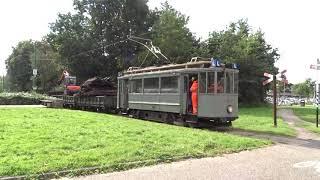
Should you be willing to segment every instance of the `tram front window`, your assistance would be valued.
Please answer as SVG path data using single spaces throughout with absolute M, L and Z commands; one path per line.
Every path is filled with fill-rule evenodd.
M 224 73 L 222 72 L 217 72 L 217 93 L 224 93 Z
M 228 72 L 227 74 L 226 72 L 226 85 L 225 83 L 226 87 L 226 93 L 233 93 L 233 73 L 232 72 Z
M 211 94 L 215 93 L 215 89 L 216 85 L 215 80 L 215 72 L 208 72 L 208 82 L 207 93 Z
M 239 78 L 239 74 L 238 73 L 234 73 L 234 93 L 237 94 L 238 92 Z

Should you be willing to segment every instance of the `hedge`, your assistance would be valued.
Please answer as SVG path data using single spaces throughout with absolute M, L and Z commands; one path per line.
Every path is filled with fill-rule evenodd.
M 19 92 L 17 93 L 10 93 L 4 92 L 6 93 L 0 93 L 0 105 L 35 105 L 40 104 L 40 100 L 49 99 L 56 99 L 54 98 L 46 95 L 34 93 Z

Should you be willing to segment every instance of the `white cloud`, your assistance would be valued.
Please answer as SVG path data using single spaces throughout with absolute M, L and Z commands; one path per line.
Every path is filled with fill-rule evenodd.
M 12 49 L 19 41 L 32 39 L 37 40 L 41 40 L 41 38 L 49 32 L 49 23 L 55 21 L 57 17 L 58 12 L 65 13 L 72 10 L 72 0 L 30 0 L 26 1 L 16 0 L 12 0 L 8 1 L 2 1 L 0 8 L 0 21 L 2 24 L 0 31 L 0 75 L 5 74 L 5 66 L 4 62 L 11 52 Z
M 224 29 L 230 23 L 242 18 L 247 18 L 250 25 L 256 30 L 260 28 L 265 34 L 266 39 L 274 48 L 278 48 L 281 56 L 280 60 L 275 64 L 281 69 L 288 69 L 287 75 L 290 81 L 295 83 L 304 80 L 309 77 L 315 78 L 315 72 L 309 70 L 309 65 L 316 62 L 316 58 L 320 56 L 319 52 L 320 32 L 319 16 L 318 8 L 320 3 L 315 0 L 304 1 L 300 0 L 287 1 L 271 0 L 244 0 L 240 1 L 236 0 L 226 0 L 222 1 L 216 0 L 199 0 L 195 1 L 173 0 L 168 2 L 177 9 L 190 17 L 189 28 L 199 36 L 205 38 L 210 31 Z M 151 6 L 159 6 L 161 1 L 151 0 Z

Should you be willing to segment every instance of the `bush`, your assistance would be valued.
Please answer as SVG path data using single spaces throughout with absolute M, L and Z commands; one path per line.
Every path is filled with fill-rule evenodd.
M 40 94 L 34 93 L 19 92 L 17 93 L 11 93 L 3 92 L 5 93 L 0 93 L 0 105 L 35 105 L 40 104 L 40 100 L 49 99 L 55 99 L 55 98 L 48 96 Z

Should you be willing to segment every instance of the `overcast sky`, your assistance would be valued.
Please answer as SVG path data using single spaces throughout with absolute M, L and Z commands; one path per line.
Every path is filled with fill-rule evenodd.
M 310 64 L 315 64 L 317 58 L 320 58 L 319 44 L 320 40 L 320 15 L 319 8 L 320 3 L 315 0 L 302 1 L 302 0 L 244 0 L 199 0 L 195 1 L 179 0 L 169 0 L 169 3 L 184 14 L 190 16 L 190 21 L 188 26 L 195 35 L 199 37 L 206 38 L 211 31 L 225 29 L 228 24 L 242 18 L 247 18 L 249 23 L 254 30 L 261 29 L 265 34 L 267 42 L 279 50 L 281 57 L 276 65 L 282 70 L 287 69 L 287 74 L 289 81 L 295 83 L 300 82 L 309 77 L 314 78 L 316 73 L 309 69 Z M 0 21 L 2 24 L 0 31 L 0 73 L 4 75 L 5 69 L 4 61 L 11 52 L 12 47 L 16 45 L 18 41 L 30 39 L 40 40 L 40 38 L 49 32 L 48 26 L 50 22 L 54 22 L 58 12 L 65 13 L 72 10 L 72 0 L 9 0 L 1 2 L 0 11 Z M 152 8 L 160 5 L 161 0 L 150 0 L 150 5 Z

